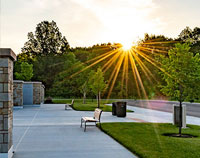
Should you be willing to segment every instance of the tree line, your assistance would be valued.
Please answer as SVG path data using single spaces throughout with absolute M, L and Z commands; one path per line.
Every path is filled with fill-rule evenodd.
M 119 43 L 107 43 L 97 44 L 90 47 L 81 47 L 71 48 L 66 38 L 61 33 L 58 27 L 54 21 L 43 21 L 37 25 L 34 33 L 32 32 L 28 33 L 28 39 L 21 50 L 21 53 L 17 55 L 17 61 L 15 62 L 14 73 L 14 78 L 22 80 L 30 81 L 30 80 L 43 82 L 46 88 L 46 96 L 68 98 L 86 98 L 86 96 L 90 98 L 99 97 L 107 98 L 109 91 L 108 82 L 110 79 L 111 75 L 115 68 L 116 60 L 105 73 L 103 69 L 113 56 L 111 56 L 102 61 L 92 65 L 94 62 L 104 57 L 106 53 L 113 52 L 121 46 Z M 127 68 L 128 70 L 126 75 L 128 87 L 121 82 L 124 74 L 123 69 L 120 69 L 111 93 L 109 98 L 125 98 L 136 99 L 148 97 L 148 99 L 169 96 L 173 99 L 180 99 L 180 93 L 182 97 L 189 93 L 193 94 L 192 89 L 199 81 L 199 76 L 197 72 L 199 71 L 199 54 L 198 56 L 200 45 L 200 28 L 197 27 L 192 30 L 187 26 L 176 39 L 166 37 L 163 35 L 153 35 L 145 34 L 143 39 L 138 42 L 137 51 L 142 53 L 140 54 L 136 54 L 135 58 L 138 58 L 139 62 L 135 59 L 135 66 L 141 78 L 142 84 L 145 90 L 145 95 L 140 87 L 139 90 L 131 68 L 131 64 L 128 63 Z M 184 97 L 188 100 L 198 100 L 198 95 L 192 95 L 192 97 Z M 186 82 L 188 87 L 186 92 L 179 91 L 184 87 Z M 180 80 L 180 78 L 188 78 L 185 76 L 190 76 L 190 79 L 184 80 Z M 177 95 L 173 95 L 171 90 L 175 91 Z M 193 62 L 192 66 L 188 61 Z M 183 65 L 187 68 L 182 69 Z M 182 64 L 178 62 L 182 60 Z

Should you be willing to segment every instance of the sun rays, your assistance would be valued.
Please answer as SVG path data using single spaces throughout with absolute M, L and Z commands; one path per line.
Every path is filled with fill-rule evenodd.
M 106 98 L 109 99 L 115 86 L 117 80 L 121 81 L 120 84 L 122 95 L 128 98 L 129 80 L 130 73 L 131 75 L 132 73 L 133 81 L 131 82 L 135 82 L 135 90 L 140 98 L 148 98 L 142 78 L 141 73 L 148 80 L 151 85 L 153 82 L 158 82 L 154 75 L 145 63 L 148 63 L 157 69 L 164 72 L 165 71 L 161 68 L 161 64 L 154 57 L 162 54 L 166 54 L 169 47 L 166 47 L 165 44 L 170 44 L 170 41 L 162 42 L 152 42 L 144 43 L 137 45 L 135 45 L 132 43 L 115 44 L 110 51 L 100 55 L 85 62 L 87 65 L 86 67 L 70 76 L 73 77 L 90 68 L 102 62 L 104 62 L 103 66 L 101 67 L 103 72 L 105 73 L 109 70 L 110 75 L 107 81 L 107 86 L 104 91 L 103 95 L 107 94 Z

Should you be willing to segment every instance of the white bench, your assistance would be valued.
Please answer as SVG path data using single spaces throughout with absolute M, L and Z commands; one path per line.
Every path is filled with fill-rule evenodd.
M 67 104 L 65 105 L 65 109 L 66 111 L 69 107 L 73 107 L 74 102 L 74 98 L 71 103 L 72 104 Z
M 94 117 L 82 117 L 81 120 L 81 127 L 82 129 L 82 125 L 83 121 L 85 124 L 84 133 L 86 130 L 87 122 L 95 122 L 95 126 L 97 122 L 102 123 L 100 121 L 101 116 L 102 112 L 102 110 L 97 108 L 96 108 L 94 113 Z M 101 123 L 100 125 L 101 128 Z

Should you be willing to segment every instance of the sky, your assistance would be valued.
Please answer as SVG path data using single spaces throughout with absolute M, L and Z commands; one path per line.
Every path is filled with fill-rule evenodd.
M 178 36 L 183 29 L 187 26 L 193 29 L 195 27 L 200 27 L 200 22 L 199 18 L 200 12 L 199 8 L 200 4 L 200 0 L 0 0 L 0 48 L 11 48 L 16 54 L 20 53 L 21 49 L 26 41 L 28 32 L 34 32 L 37 24 L 44 20 L 50 21 L 54 20 L 59 28 L 62 35 L 66 37 L 71 47 L 80 47 L 91 46 L 98 43 L 114 42 L 123 44 L 135 42 L 144 37 L 144 33 L 160 35 L 160 34 L 174 38 Z

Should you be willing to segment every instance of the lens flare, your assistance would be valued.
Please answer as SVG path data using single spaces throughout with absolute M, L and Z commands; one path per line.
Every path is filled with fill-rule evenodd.
M 133 43 L 131 42 L 123 42 L 122 45 L 122 49 L 125 51 L 131 50 L 132 46 L 133 48 Z
M 148 97 L 145 88 L 145 84 L 143 84 L 143 77 L 147 78 L 148 82 L 152 85 L 152 80 L 158 82 L 154 75 L 145 63 L 148 63 L 154 67 L 165 73 L 166 73 L 161 67 L 161 63 L 154 58 L 154 56 L 158 56 L 167 52 L 171 48 L 161 44 L 167 44 L 171 42 L 156 42 L 144 43 L 140 44 L 140 43 L 135 44 L 134 42 L 129 42 L 127 41 L 116 44 L 111 45 L 111 50 L 91 59 L 84 63 L 86 66 L 82 69 L 76 72 L 70 76 L 70 78 L 75 76 L 84 71 L 92 67 L 93 67 L 101 62 L 106 61 L 102 67 L 104 73 L 108 72 L 110 74 L 107 79 L 107 85 L 105 89 L 102 94 L 105 98 L 104 94 L 107 94 L 108 99 L 112 95 L 112 91 L 116 85 L 116 82 L 120 76 L 120 80 L 121 96 L 123 99 L 123 96 L 128 97 L 128 93 L 129 89 L 132 90 L 132 88 L 129 88 L 129 81 L 134 82 L 135 86 L 135 90 L 140 98 L 144 98 L 148 99 Z M 129 80 L 132 78 L 133 81 Z M 174 43 L 173 40 L 171 43 Z

